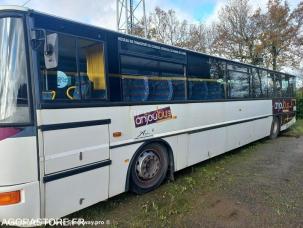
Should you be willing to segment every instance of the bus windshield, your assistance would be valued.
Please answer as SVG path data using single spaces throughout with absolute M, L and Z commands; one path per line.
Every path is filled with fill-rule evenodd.
M 27 81 L 28 77 L 27 72 L 26 55 L 23 20 L 20 18 L 6 17 L 8 18 L 0 18 L 0 125 L 7 124 L 21 124 L 28 123 L 30 120 L 28 96 L 28 90 Z

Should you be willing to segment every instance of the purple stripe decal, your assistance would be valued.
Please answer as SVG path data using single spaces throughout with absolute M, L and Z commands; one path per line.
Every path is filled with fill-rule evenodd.
M 19 133 L 20 131 L 20 129 L 16 128 L 0 128 L 0 141 L 6 139 Z

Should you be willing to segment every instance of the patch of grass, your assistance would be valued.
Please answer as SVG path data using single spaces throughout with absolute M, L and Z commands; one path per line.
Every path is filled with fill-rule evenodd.
M 282 135 L 286 136 L 293 137 L 298 137 L 303 136 L 303 119 L 298 119 L 295 125 L 294 125 Z

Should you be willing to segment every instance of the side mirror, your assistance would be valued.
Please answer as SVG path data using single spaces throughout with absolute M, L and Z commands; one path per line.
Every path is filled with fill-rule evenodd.
M 53 33 L 46 36 L 44 47 L 44 56 L 46 69 L 52 69 L 57 67 L 58 65 L 58 56 L 59 52 L 58 45 L 58 35 L 57 33 Z

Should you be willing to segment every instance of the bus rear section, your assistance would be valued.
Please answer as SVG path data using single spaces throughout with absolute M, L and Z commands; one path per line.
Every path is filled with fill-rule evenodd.
M 40 215 L 40 195 L 38 177 L 36 135 L 31 113 L 31 103 L 29 97 L 29 93 L 28 68 L 27 64 L 25 39 L 24 30 L 25 32 L 22 16 L 6 17 L 0 15 L 0 113 L 0 162 L 1 166 L 0 171 L 0 221 L 5 218 L 38 218 Z
M 286 130 L 294 124 L 295 124 L 296 120 L 296 99 L 292 98 L 276 98 L 272 100 L 273 112 L 273 116 L 274 116 L 272 129 L 272 131 L 278 130 L 276 131 L 282 131 Z M 273 128 L 277 128 L 275 129 L 273 129 Z

